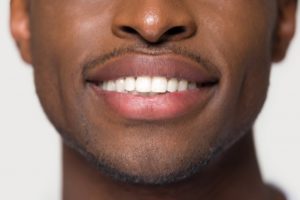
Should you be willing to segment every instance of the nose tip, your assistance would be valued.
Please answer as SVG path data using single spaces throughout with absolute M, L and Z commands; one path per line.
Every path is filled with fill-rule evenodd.
M 174 6 L 173 7 L 172 3 L 168 4 L 161 3 L 167 1 L 161 1 L 149 0 L 152 4 L 150 5 L 146 3 L 142 6 L 137 7 L 133 6 L 126 10 L 124 5 L 121 10 L 118 11 L 113 20 L 112 28 L 112 32 L 118 37 L 128 39 L 141 39 L 149 43 L 158 43 L 164 41 L 171 41 L 182 40 L 191 37 L 196 31 L 196 25 L 194 20 L 190 13 L 182 7 Z

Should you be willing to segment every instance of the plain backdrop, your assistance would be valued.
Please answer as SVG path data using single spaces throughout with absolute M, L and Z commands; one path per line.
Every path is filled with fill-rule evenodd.
M 0 0 L 0 7 L 0 200 L 59 200 L 61 190 L 61 151 L 60 140 L 54 129 L 47 120 L 41 108 L 35 93 L 31 67 L 22 62 L 9 32 L 9 0 Z M 268 182 L 278 186 L 288 193 L 294 195 L 294 200 L 300 200 L 300 74 L 300 32 L 295 38 L 285 61 L 273 67 L 271 82 L 268 99 L 255 127 L 255 135 L 259 159 L 264 178 Z

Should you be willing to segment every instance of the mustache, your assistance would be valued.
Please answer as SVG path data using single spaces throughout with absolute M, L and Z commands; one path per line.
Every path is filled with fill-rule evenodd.
M 160 47 L 144 45 L 133 45 L 124 47 L 116 48 L 111 51 L 107 53 L 101 54 L 97 56 L 93 56 L 86 59 L 83 62 L 80 66 L 83 71 L 83 77 L 86 77 L 86 72 L 98 66 L 103 65 L 113 59 L 129 54 L 140 54 L 152 56 L 157 56 L 167 54 L 172 54 L 184 57 L 194 62 L 210 71 L 212 71 L 218 74 L 218 67 L 210 60 L 205 58 L 198 53 L 196 53 L 183 47 L 175 46 L 168 46 Z

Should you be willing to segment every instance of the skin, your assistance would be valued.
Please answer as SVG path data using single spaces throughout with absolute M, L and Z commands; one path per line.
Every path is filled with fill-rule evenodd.
M 283 59 L 295 30 L 296 0 L 228 0 L 176 0 L 172 1 L 150 0 L 139 1 L 83 0 L 11 0 L 11 28 L 13 36 L 25 61 L 33 66 L 37 93 L 47 116 L 64 139 L 63 152 L 63 200 L 92 199 L 177 199 L 246 199 L 284 199 L 283 195 L 263 183 L 256 159 L 252 136 L 252 126 L 264 103 L 268 87 L 271 64 Z M 220 77 L 220 81 L 214 92 L 214 96 L 204 108 L 196 112 L 184 115 L 178 119 L 161 122 L 136 121 L 125 119 L 113 112 L 101 102 L 95 100 L 83 75 L 84 65 L 89 58 L 109 53 L 116 49 L 133 47 L 162 49 L 167 48 L 183 48 L 208 60 L 215 65 Z M 182 171 L 187 171 L 183 179 L 175 175 Z M 186 169 L 190 166 L 197 166 L 193 172 Z M 182 27 L 181 31 L 174 31 L 174 27 Z M 110 174 L 106 167 L 115 169 Z

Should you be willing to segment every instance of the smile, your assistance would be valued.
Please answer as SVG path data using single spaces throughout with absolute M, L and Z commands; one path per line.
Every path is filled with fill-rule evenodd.
M 86 79 L 93 92 L 97 97 L 96 101 L 104 102 L 106 108 L 123 118 L 137 120 L 165 120 L 177 118 L 183 116 L 196 110 L 200 111 L 207 103 L 212 96 L 219 81 L 218 77 L 212 70 L 187 59 L 177 56 L 169 55 L 153 56 L 130 54 L 112 60 L 102 65 L 91 68 L 87 73 Z
M 120 78 L 116 80 L 111 80 L 100 83 L 98 85 L 102 90 L 107 91 L 119 92 L 126 93 L 142 95 L 155 95 L 169 93 L 180 92 L 188 90 L 194 90 L 204 86 L 204 84 L 199 84 L 195 82 L 190 82 L 184 79 L 171 78 L 169 79 L 165 77 L 157 76 L 153 77 L 147 76 L 140 76 L 138 77 L 132 77 Z

